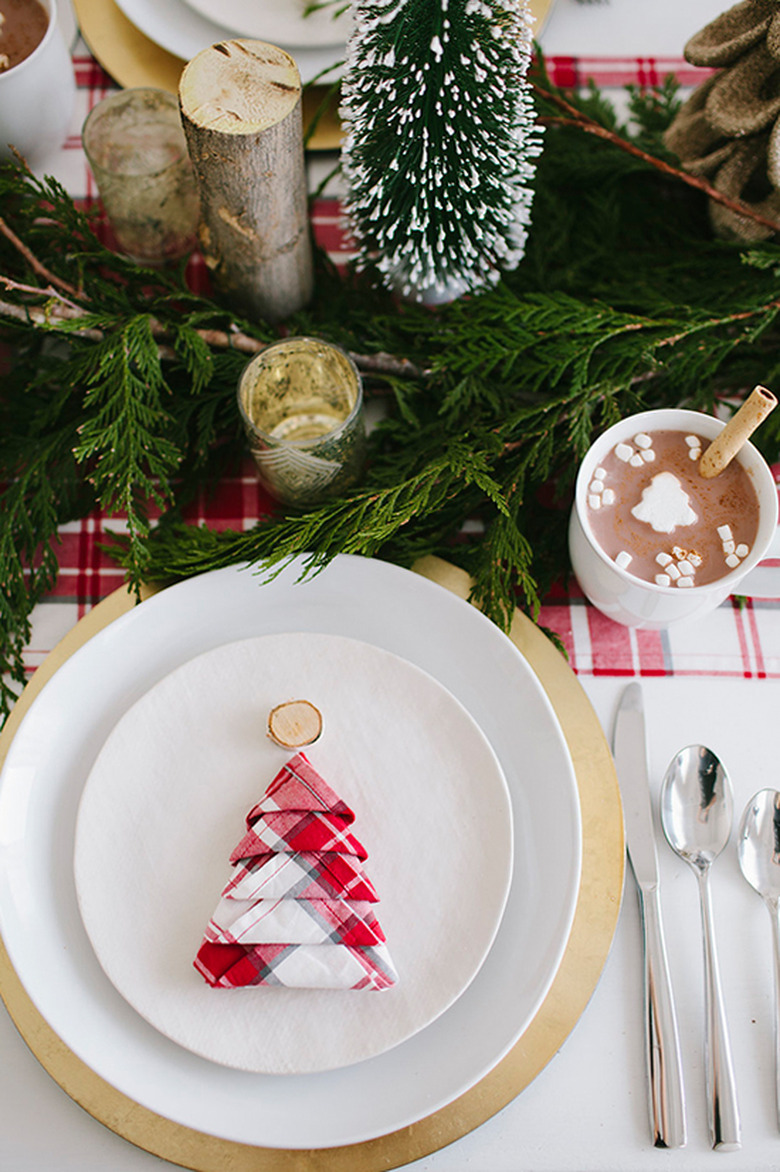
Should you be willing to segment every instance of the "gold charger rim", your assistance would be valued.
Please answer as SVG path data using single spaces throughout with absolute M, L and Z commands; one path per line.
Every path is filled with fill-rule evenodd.
M 408 1127 L 362 1143 L 308 1151 L 261 1147 L 224 1140 L 175 1123 L 136 1103 L 103 1080 L 67 1047 L 34 1007 L 0 942 L 0 994 L 17 1029 L 42 1066 L 64 1091 L 97 1120 L 142 1150 L 197 1172 L 292 1172 L 315 1169 L 325 1172 L 370 1172 L 402 1166 L 444 1147 L 475 1129 L 514 1099 L 534 1079 L 559 1050 L 581 1016 L 599 980 L 613 941 L 622 895 L 625 858 L 622 811 L 613 760 L 600 725 L 585 693 L 566 661 L 539 628 L 517 610 L 509 635 L 539 679 L 557 716 L 571 755 L 580 799 L 583 844 L 580 886 L 573 922 L 565 952 L 548 993 L 531 1023 L 506 1056 L 472 1088 L 439 1110 Z M 133 607 L 136 599 L 122 587 L 90 610 L 49 654 L 30 680 L 0 735 L 0 768 L 24 715 L 49 678 L 87 640 Z M 413 570 L 463 598 L 468 598 L 470 583 L 467 574 L 439 558 L 426 557 Z

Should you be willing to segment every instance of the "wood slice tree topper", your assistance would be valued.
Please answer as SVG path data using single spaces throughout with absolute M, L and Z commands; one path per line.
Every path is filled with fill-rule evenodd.
M 294 60 L 280 48 L 257 40 L 229 40 L 212 45 L 195 56 L 184 69 L 179 85 L 179 101 L 184 129 L 201 193 L 200 247 L 211 272 L 217 296 L 245 316 L 278 322 L 305 305 L 312 294 L 313 273 L 303 149 L 300 76 Z

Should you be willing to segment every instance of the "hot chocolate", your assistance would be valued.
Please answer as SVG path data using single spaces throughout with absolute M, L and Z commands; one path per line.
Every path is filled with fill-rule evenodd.
M 37 0 L 0 0 L 0 73 L 9 70 L 27 58 L 34 51 L 44 38 L 48 25 L 48 14 Z
M 714 582 L 736 569 L 749 554 L 757 535 L 759 519 L 758 497 L 751 476 L 736 458 L 719 475 L 707 480 L 699 474 L 699 460 L 711 441 L 693 432 L 660 430 L 636 435 L 612 448 L 594 471 L 588 487 L 588 519 L 595 541 L 616 564 L 635 577 L 665 587 L 687 588 Z

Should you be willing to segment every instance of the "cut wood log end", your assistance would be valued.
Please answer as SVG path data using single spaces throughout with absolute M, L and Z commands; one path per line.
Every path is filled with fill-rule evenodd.
M 219 42 L 198 53 L 184 68 L 179 85 L 179 98 L 182 114 L 197 126 L 231 135 L 256 134 L 283 121 L 295 107 L 301 96 L 300 74 L 293 58 L 281 48 L 262 41 L 240 39 Z
M 271 710 L 268 718 L 267 733 L 268 737 L 283 748 L 296 748 L 314 743 L 321 735 L 323 724 L 322 715 L 312 703 L 306 700 L 291 700 L 278 705 Z

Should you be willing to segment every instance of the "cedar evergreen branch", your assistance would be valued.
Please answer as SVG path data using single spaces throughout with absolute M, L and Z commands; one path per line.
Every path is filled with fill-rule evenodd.
M 315 300 L 286 327 L 326 337 L 361 357 L 369 395 L 384 397 L 384 420 L 371 435 L 369 468 L 361 487 L 318 507 L 263 519 L 251 532 L 219 532 L 186 523 L 187 505 L 241 459 L 243 444 L 235 406 L 236 379 L 251 353 L 276 335 L 266 325 L 233 319 L 221 306 L 187 291 L 181 273 L 142 271 L 101 247 L 84 215 L 55 181 L 38 181 L 17 164 L 0 168 L 0 337 L 11 343 L 0 392 L 0 714 L 7 713 L 24 678 L 21 652 L 30 635 L 30 612 L 57 580 L 57 527 L 95 508 L 124 515 L 112 548 L 133 582 L 170 580 L 240 561 L 256 565 L 261 579 L 292 556 L 303 555 L 303 572 L 312 573 L 341 551 L 378 556 L 407 566 L 424 553 L 441 554 L 471 571 L 475 599 L 498 622 L 506 625 L 516 602 L 535 615 L 539 598 L 566 567 L 567 497 L 577 462 L 593 434 L 623 414 L 645 407 L 683 403 L 705 410 L 756 385 L 780 386 L 780 248 L 772 243 L 748 248 L 711 239 L 704 195 L 654 166 L 654 158 L 672 166 L 659 137 L 676 108 L 673 86 L 632 98 L 636 126 L 629 133 L 597 92 L 575 103 L 577 111 L 612 134 L 630 137 L 633 154 L 587 132 L 567 115 L 561 124 L 559 98 L 542 74 L 537 109 L 550 121 L 534 184 L 534 219 L 523 261 L 494 288 L 435 311 L 395 303 L 369 273 L 341 276 L 319 255 Z M 757 435 L 771 461 L 780 456 L 780 421 L 772 415 Z

